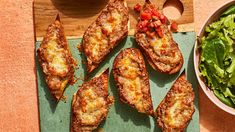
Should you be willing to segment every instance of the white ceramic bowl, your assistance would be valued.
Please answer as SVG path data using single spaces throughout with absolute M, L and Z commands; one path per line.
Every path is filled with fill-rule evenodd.
M 199 50 L 197 50 L 197 48 L 199 44 L 196 41 L 194 48 L 194 67 L 198 81 L 200 85 L 204 92 L 211 101 L 220 108 L 225 111 L 233 115 L 235 115 L 235 108 L 230 107 L 225 104 L 218 99 L 214 94 L 206 85 L 200 76 L 199 68 L 198 66 L 199 62 L 199 58 L 200 54 Z M 216 10 L 215 11 L 205 22 L 199 32 L 198 37 L 201 38 L 204 34 L 204 30 L 206 26 L 217 20 L 218 20 L 219 16 L 227 9 L 232 5 L 235 5 L 235 1 L 229 1 L 221 6 L 221 7 Z

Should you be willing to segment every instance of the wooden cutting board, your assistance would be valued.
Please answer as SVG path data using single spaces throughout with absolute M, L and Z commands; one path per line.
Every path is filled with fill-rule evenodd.
M 68 38 L 77 38 L 83 35 L 85 29 L 96 19 L 100 12 L 106 5 L 108 2 L 108 0 L 35 0 L 33 4 L 34 15 L 35 35 L 35 40 L 40 40 L 45 34 L 46 29 L 49 24 L 55 19 L 56 14 L 60 14 L 65 30 L 65 32 Z M 173 5 L 177 8 L 180 8 L 179 4 L 177 4 L 177 1 L 183 6 L 182 11 L 182 15 L 179 19 L 175 20 L 179 25 L 179 32 L 194 31 L 194 27 L 193 0 L 150 0 L 161 10 L 165 7 L 169 6 L 168 2 L 176 1 Z M 133 35 L 134 33 L 139 13 L 138 15 L 133 9 L 136 3 L 144 4 L 144 0 L 126 0 L 127 4 L 129 8 L 130 23 L 129 28 L 129 35 Z

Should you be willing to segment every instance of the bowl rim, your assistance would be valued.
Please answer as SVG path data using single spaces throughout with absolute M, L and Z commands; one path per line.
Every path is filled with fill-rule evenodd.
M 218 107 L 228 113 L 235 115 L 235 108 L 228 106 L 222 102 L 214 95 L 213 91 L 208 88 L 200 76 L 200 73 L 198 65 L 199 63 L 199 50 L 198 52 L 197 48 L 199 44 L 198 45 L 197 39 L 196 39 L 194 47 L 194 68 L 197 79 L 199 84 L 201 88 L 210 100 Z M 202 36 L 204 33 L 205 27 L 209 24 L 210 24 L 216 20 L 218 20 L 219 16 L 222 13 L 232 5 L 235 5 L 235 1 L 228 1 L 219 7 L 214 11 L 209 16 L 203 24 L 203 25 L 200 29 L 198 33 L 197 37 L 202 37 Z

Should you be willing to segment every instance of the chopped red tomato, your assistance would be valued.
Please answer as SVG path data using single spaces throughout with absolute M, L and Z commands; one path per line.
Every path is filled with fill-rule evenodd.
M 140 12 L 142 7 L 141 4 L 137 3 L 134 7 L 134 9 L 136 12 Z
M 178 28 L 178 24 L 174 21 L 171 23 L 171 29 L 173 32 L 177 32 Z
M 159 12 L 155 10 L 151 10 L 152 16 L 154 16 L 159 19 L 160 15 L 160 13 Z
M 157 30 L 156 30 L 159 37 L 162 38 L 163 37 L 163 33 L 161 28 L 159 28 L 161 27 L 157 28 Z
M 142 21 L 140 21 L 137 26 L 140 30 L 141 29 L 147 27 L 148 23 L 148 21 L 146 20 Z
M 141 15 L 141 19 L 144 20 L 150 20 L 152 18 L 151 13 L 147 12 L 142 12 Z
M 142 30 L 143 32 L 147 32 L 148 30 L 147 26 L 146 28 L 145 26 Z
M 166 19 L 167 19 L 165 15 L 161 15 L 160 18 L 161 21 L 164 25 L 166 23 Z

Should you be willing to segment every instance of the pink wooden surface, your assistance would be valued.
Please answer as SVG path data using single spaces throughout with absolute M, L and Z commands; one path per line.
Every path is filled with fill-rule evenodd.
M 12 1 L 8 0 L 1 0 L 0 5 L 0 76 L 0 103 L 0 131 L 9 132 L 35 132 L 39 131 L 38 107 L 36 81 L 35 71 L 34 40 L 32 6 L 32 0 L 16 0 Z M 235 131 L 235 127 L 234 125 L 235 120 L 234 116 L 228 114 L 221 110 L 210 101 L 203 92 L 199 88 L 200 122 L 201 131 L 214 131 L 218 132 Z M 194 0 L 195 24 L 196 31 L 198 31 L 202 23 L 206 20 L 207 16 L 213 12 L 213 10 L 220 6 L 225 0 Z
M 35 71 L 34 50 L 33 18 L 32 15 L 32 0 L 1 0 L 0 3 L 0 105 L 0 132 L 26 132 L 28 131 L 35 132 L 39 131 L 38 118 L 38 113 Z

